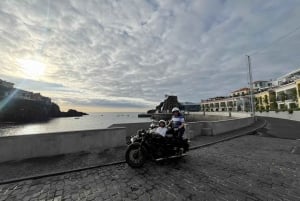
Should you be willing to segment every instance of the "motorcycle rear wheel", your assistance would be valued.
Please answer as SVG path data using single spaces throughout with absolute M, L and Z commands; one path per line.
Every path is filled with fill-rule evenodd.
M 129 145 L 126 151 L 125 155 L 126 161 L 129 166 L 133 168 L 138 168 L 143 166 L 145 162 L 145 155 L 142 150 L 140 143 L 134 143 L 130 145 Z

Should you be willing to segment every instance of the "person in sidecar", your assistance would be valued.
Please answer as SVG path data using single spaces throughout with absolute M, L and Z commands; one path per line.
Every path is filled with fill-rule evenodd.
M 178 137 L 182 139 L 182 138 L 184 134 L 185 129 L 184 126 L 184 121 L 185 123 L 183 115 L 181 114 L 179 108 L 175 107 L 172 110 L 172 118 L 169 123 L 169 126 L 173 125 L 172 126 L 172 128 L 174 132 L 178 132 Z
M 160 120 L 159 123 L 159 125 L 156 129 L 155 133 L 156 133 L 164 137 L 165 137 L 167 130 L 166 126 L 166 122 L 164 120 Z

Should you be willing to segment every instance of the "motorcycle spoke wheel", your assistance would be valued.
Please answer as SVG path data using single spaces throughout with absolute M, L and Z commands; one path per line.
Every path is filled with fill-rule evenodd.
M 143 166 L 144 162 L 145 162 L 145 158 L 144 154 L 140 148 L 140 145 L 134 143 L 129 146 L 126 152 L 126 161 L 128 165 L 134 168 L 140 167 Z

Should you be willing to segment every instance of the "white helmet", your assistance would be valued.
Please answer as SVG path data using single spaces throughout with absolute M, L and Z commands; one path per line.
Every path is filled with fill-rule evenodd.
M 172 113 L 177 111 L 178 112 L 179 112 L 179 108 L 178 107 L 174 107 L 172 110 Z
M 164 120 L 158 120 L 160 121 L 157 123 L 161 124 L 159 123 L 164 123 L 166 126 L 166 121 Z

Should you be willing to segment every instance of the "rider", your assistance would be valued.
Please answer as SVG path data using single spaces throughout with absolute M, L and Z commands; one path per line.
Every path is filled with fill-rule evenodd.
M 164 120 L 160 120 L 159 122 L 159 126 L 156 130 L 155 132 L 159 134 L 164 137 L 165 137 L 167 130 L 166 126 L 166 122 Z
M 181 114 L 179 109 L 178 107 L 174 107 L 172 110 L 172 118 L 170 122 L 171 124 L 172 122 L 173 129 L 178 131 L 178 135 L 181 139 L 183 135 L 185 130 L 184 125 L 184 118 L 182 114 Z

